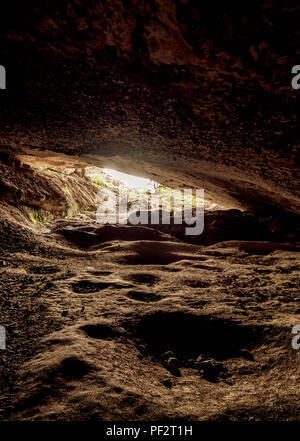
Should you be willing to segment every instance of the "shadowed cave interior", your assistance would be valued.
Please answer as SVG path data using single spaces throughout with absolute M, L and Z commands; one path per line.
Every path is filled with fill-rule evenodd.
M 0 325 L 6 329 L 6 349 L 0 351 L 0 420 L 198 420 L 203 421 L 246 420 L 299 420 L 299 351 L 292 348 L 292 327 L 299 323 L 299 216 L 300 210 L 299 177 L 299 148 L 296 91 L 290 89 L 290 69 L 297 61 L 296 1 L 253 1 L 239 6 L 230 1 L 217 7 L 192 0 L 116 1 L 50 1 L 20 5 L 20 19 L 15 17 L 13 0 L 0 29 L 2 63 L 7 68 L 8 87 L 0 95 Z M 166 198 L 173 189 L 205 189 L 203 234 L 186 236 L 184 224 L 98 224 L 96 214 L 102 203 L 98 195 L 109 191 L 119 196 L 121 190 L 136 199 L 138 190 L 118 181 L 116 176 L 106 175 L 108 169 L 149 180 L 143 195 L 159 194 Z M 195 210 L 199 201 L 191 199 Z

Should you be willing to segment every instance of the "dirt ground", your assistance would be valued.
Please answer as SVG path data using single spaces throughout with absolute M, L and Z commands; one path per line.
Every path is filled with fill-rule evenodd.
M 167 234 L 144 227 L 96 227 L 81 217 L 64 223 L 54 222 L 42 227 L 37 225 L 10 231 L 11 249 L 2 251 L 0 289 L 1 323 L 7 330 L 7 349 L 0 352 L 1 374 L 0 418 L 6 420 L 169 420 L 177 418 L 188 420 L 297 420 L 300 416 L 299 364 L 300 352 L 292 348 L 292 327 L 300 322 L 298 248 L 294 245 L 271 242 L 227 241 L 208 246 L 188 244 Z M 82 247 L 89 236 L 93 236 L 89 247 Z

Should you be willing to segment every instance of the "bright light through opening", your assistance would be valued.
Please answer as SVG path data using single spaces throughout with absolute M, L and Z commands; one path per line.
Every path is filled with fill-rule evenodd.
M 128 188 L 135 189 L 140 189 L 145 191 L 149 190 L 153 190 L 154 186 L 154 182 L 149 179 L 139 177 L 131 175 L 110 169 L 102 169 L 102 172 L 111 177 L 112 179 L 123 182 Z

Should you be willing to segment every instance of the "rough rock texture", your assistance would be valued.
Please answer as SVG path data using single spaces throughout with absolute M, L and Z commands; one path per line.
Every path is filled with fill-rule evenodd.
M 292 327 L 299 322 L 299 225 L 293 216 L 264 217 L 234 210 L 207 212 L 204 233 L 189 244 L 179 225 L 146 226 L 114 225 L 102 226 L 96 223 L 94 202 L 96 187 L 78 171 L 66 174 L 49 170 L 35 170 L 3 154 L 0 166 L 1 189 L 0 220 L 0 300 L 1 326 L 5 326 L 7 337 L 7 349 L 0 352 L 0 420 L 154 420 L 182 418 L 189 420 L 297 420 L 299 415 L 298 384 L 299 351 L 292 348 Z M 85 207 L 85 213 L 78 214 L 78 204 Z M 74 217 L 69 218 L 68 209 Z
M 58 232 L 60 222 L 43 227 L 35 225 L 27 236 L 24 229 L 11 229 L 10 240 L 20 244 L 12 253 L 3 247 L 0 288 L 1 323 L 7 328 L 7 350 L 0 353 L 0 420 L 165 420 L 182 418 L 188 420 L 295 420 L 299 418 L 299 352 L 291 347 L 291 327 L 299 322 L 299 267 L 297 263 L 299 248 L 284 243 L 229 241 L 207 246 L 187 244 L 145 227 L 134 227 L 136 240 L 125 235 L 123 226 L 113 238 L 109 228 L 104 227 L 98 232 L 98 245 L 85 251 L 73 234 L 71 242 Z M 80 235 L 87 222 L 73 219 L 68 225 Z M 173 355 L 165 361 L 165 353 Z
M 92 183 L 89 178 L 82 176 L 78 176 L 81 172 L 76 170 L 68 174 L 52 169 L 34 169 L 27 165 L 15 159 L 15 157 L 0 151 L 0 197 L 1 205 L 5 204 L 8 213 L 0 218 L 0 224 L 2 224 L 5 216 L 10 223 L 9 210 L 14 210 L 20 216 L 22 212 L 33 221 L 40 221 L 44 222 L 59 218 L 68 218 L 87 211 L 96 210 L 97 203 L 96 200 L 97 189 Z M 2 235 L 1 241 L 2 243 L 4 238 Z
M 0 104 L 3 124 L 0 130 L 0 143 L 18 153 L 59 160 L 60 152 L 72 156 L 68 162 L 80 160 L 150 177 L 172 187 L 186 186 L 205 188 L 207 197 L 229 207 L 262 210 L 282 208 L 299 214 L 300 209 L 297 150 L 299 143 L 297 132 L 297 92 L 291 88 L 291 67 L 299 62 L 299 41 L 296 0 L 262 2 L 258 0 L 238 4 L 234 2 L 198 2 L 194 0 L 110 1 L 72 1 L 48 0 L 41 6 L 38 1 L 18 3 L 10 1 L 8 15 L 1 15 L 1 63 L 7 67 L 8 89 L 1 92 Z

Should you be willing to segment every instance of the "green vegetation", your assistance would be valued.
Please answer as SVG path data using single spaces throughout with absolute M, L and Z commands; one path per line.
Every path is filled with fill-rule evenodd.
M 143 193 L 139 193 L 132 191 L 123 191 L 120 193 L 124 193 L 122 194 L 127 195 L 128 199 L 132 201 L 133 200 L 137 200 L 141 199 L 141 198 L 150 200 L 151 194 L 147 192 Z

